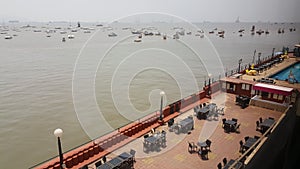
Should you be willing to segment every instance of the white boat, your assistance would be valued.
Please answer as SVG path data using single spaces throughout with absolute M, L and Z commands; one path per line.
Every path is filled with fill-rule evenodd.
M 75 37 L 75 36 L 71 34 L 67 36 L 69 40 L 70 39 L 74 39 Z
M 113 37 L 117 36 L 117 34 L 113 32 L 112 32 L 108 34 L 109 37 Z
M 7 35 L 3 38 L 6 39 L 12 39 L 13 37 L 9 35 Z
M 135 39 L 134 42 L 141 42 L 143 40 L 139 39 Z
M 134 34 L 141 34 L 142 32 L 138 30 L 132 30 L 131 33 Z

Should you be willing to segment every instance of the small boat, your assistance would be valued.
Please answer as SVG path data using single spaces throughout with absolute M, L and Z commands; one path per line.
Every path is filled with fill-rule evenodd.
M 132 34 L 141 34 L 143 32 L 136 30 L 131 31 Z
M 47 34 L 46 37 L 51 37 L 51 35 Z
M 75 36 L 71 34 L 67 36 L 69 40 L 70 39 L 74 39 L 75 37 Z
M 142 34 L 141 33 L 138 37 L 138 38 L 142 38 Z
M 209 34 L 214 34 L 214 31 L 209 31 Z
M 165 35 L 163 35 L 163 40 L 166 40 L 167 38 L 167 36 Z
M 260 29 L 259 30 L 255 32 L 259 35 L 260 35 L 265 32 Z
M 91 33 L 91 31 L 87 30 L 85 30 L 84 33 Z
M 144 34 L 146 36 L 152 36 L 155 35 L 151 32 L 145 31 Z
M 173 35 L 173 39 L 179 39 L 179 37 L 178 33 L 177 33 Z
M 66 40 L 64 36 L 62 39 L 62 42 L 65 42 Z
M 12 39 L 13 37 L 9 35 L 7 35 L 3 38 L 6 39 Z
M 265 34 L 269 34 L 269 31 L 267 30 L 266 29 Z
M 141 42 L 143 40 L 139 39 L 135 39 L 134 42 Z
M 188 32 L 185 34 L 190 35 L 192 34 L 192 32 Z
M 41 30 L 37 29 L 35 30 L 32 31 L 34 32 L 41 32 Z
M 109 37 L 113 37 L 117 36 L 117 34 L 113 32 L 112 32 L 108 34 Z
M 161 33 L 159 32 L 153 33 L 157 36 L 161 36 Z
M 60 31 L 60 34 L 66 34 L 68 32 L 64 31 Z
M 242 33 L 246 30 L 245 29 L 241 29 L 237 32 Z

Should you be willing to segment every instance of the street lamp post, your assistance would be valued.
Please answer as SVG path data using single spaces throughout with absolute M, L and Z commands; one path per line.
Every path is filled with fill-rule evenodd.
M 240 66 L 242 62 L 242 59 L 240 59 L 238 63 L 239 65 L 238 69 L 238 73 L 240 73 Z
M 258 56 L 258 65 L 260 65 L 260 64 L 261 60 L 260 62 L 261 53 L 259 51 Z
M 58 143 L 59 156 L 60 160 L 60 168 L 62 169 L 64 168 L 63 159 L 62 149 L 61 142 L 60 138 L 62 137 L 63 131 L 62 129 L 58 128 L 54 131 L 54 135 L 57 137 Z
M 165 92 L 163 91 L 160 92 L 161 99 L 160 112 L 159 120 L 162 121 L 163 119 L 163 114 L 162 110 L 163 106 L 163 98 L 165 94 Z
M 207 95 L 210 96 L 211 92 L 211 80 L 212 74 L 208 74 L 209 79 L 207 80 L 209 80 L 208 83 L 208 91 Z

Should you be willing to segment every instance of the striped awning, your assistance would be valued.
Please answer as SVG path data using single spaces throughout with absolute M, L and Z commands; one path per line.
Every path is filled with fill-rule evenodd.
M 260 83 L 258 83 L 253 86 L 254 91 L 255 90 L 257 90 L 265 92 L 278 94 L 288 96 L 292 94 L 293 88 L 291 88 L 280 86 L 273 85 Z

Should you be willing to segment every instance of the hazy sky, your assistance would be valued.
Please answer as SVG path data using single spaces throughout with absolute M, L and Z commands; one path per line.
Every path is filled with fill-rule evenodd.
M 239 15 L 240 21 L 251 22 L 261 21 L 282 22 L 300 22 L 300 0 L 46 0 L 0 0 L 0 20 L 5 21 L 15 19 L 19 20 L 34 21 L 90 21 L 109 22 L 116 19 L 137 13 L 150 12 L 160 12 L 178 16 L 192 22 L 212 21 L 215 22 L 234 22 Z

